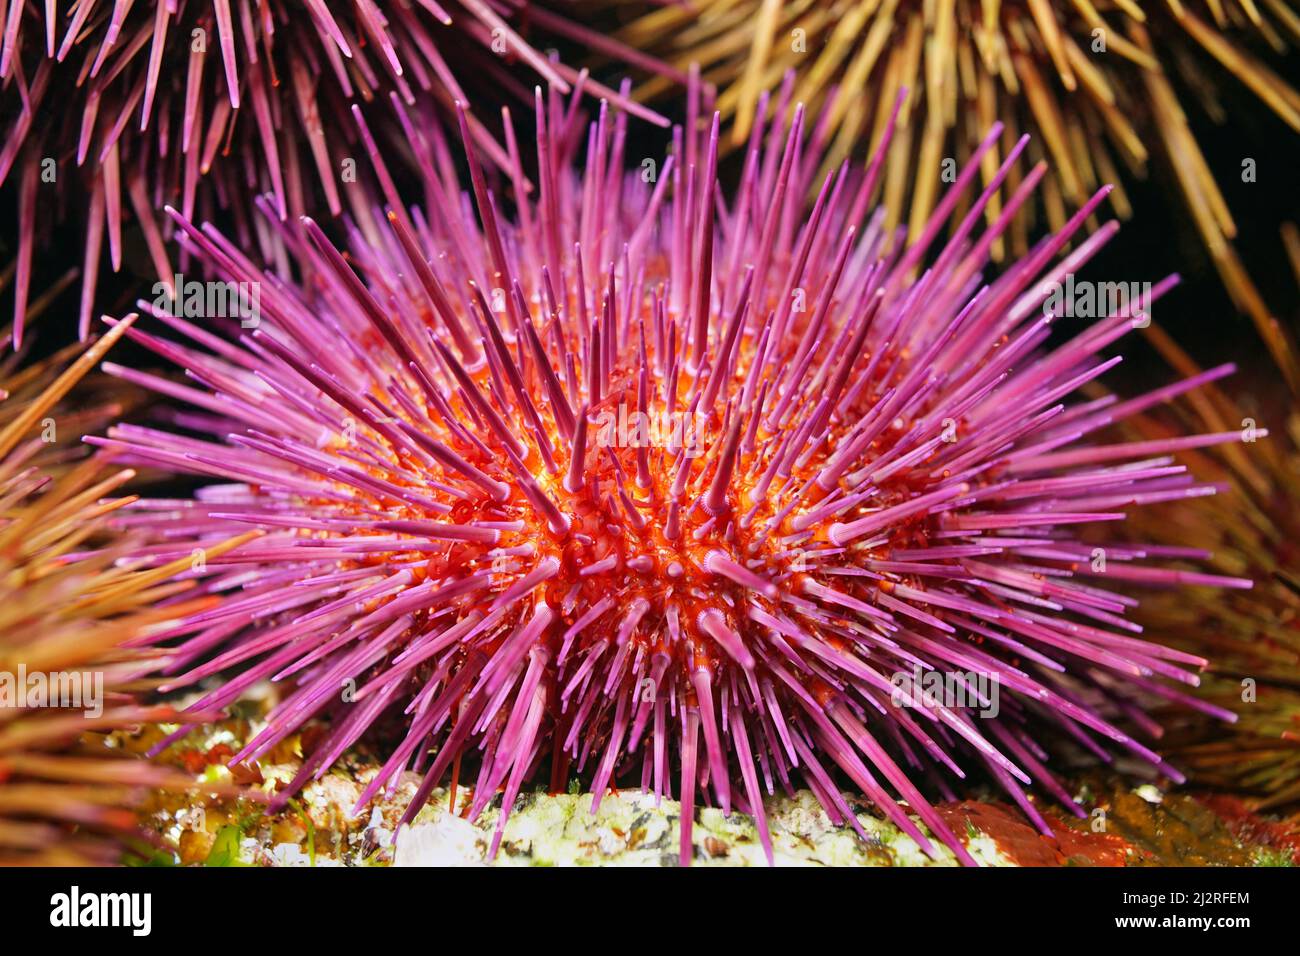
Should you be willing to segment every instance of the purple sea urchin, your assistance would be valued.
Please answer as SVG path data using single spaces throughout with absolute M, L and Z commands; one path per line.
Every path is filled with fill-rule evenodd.
M 532 4 L 514 1 L 504 6 L 482 0 L 364 0 L 345 4 L 200 0 L 162 0 L 149 4 L 78 0 L 59 21 L 54 3 L 15 0 L 0 4 L 0 183 L 12 182 L 18 200 L 18 267 L 14 343 L 19 346 L 35 243 L 55 212 L 74 208 L 86 221 L 80 335 L 86 338 L 105 244 L 114 272 L 123 264 L 123 222 L 134 215 L 156 275 L 170 285 L 175 271 L 168 249 L 170 223 L 160 211 L 169 202 L 191 217 L 213 218 L 218 206 L 230 210 L 245 249 L 262 239 L 261 231 L 244 216 L 254 196 L 269 192 L 280 217 L 327 211 L 336 215 L 348 201 L 350 170 L 375 145 L 368 129 L 359 133 L 347 113 L 358 104 L 394 113 L 396 124 L 427 126 L 435 110 L 450 117 L 453 101 L 472 102 L 488 117 L 488 104 L 528 103 L 528 89 L 506 65 L 514 62 L 563 93 L 575 88 L 606 97 L 667 125 L 655 114 L 535 49 L 519 32 Z M 472 123 L 474 138 L 497 163 L 506 164 L 505 150 L 485 127 Z M 554 36 L 586 33 L 560 16 L 538 11 Z M 597 46 L 639 63 L 636 53 L 604 39 Z M 62 190 L 60 185 L 75 178 L 82 189 Z M 56 188 L 57 203 L 43 198 Z
M 174 687 L 227 674 L 196 706 L 223 707 L 267 677 L 293 687 L 235 761 L 253 761 L 319 714 L 333 722 L 281 799 L 327 768 L 386 713 L 405 712 L 406 732 L 359 801 L 363 804 L 409 768 L 425 774 L 408 820 L 439 781 L 474 769 L 473 814 L 504 792 L 497 841 L 518 791 L 549 758 L 552 787 L 582 769 L 597 803 L 621 779 L 681 799 L 681 861 L 692 859 L 691 819 L 698 797 L 756 814 L 766 842 L 762 795 L 800 775 L 835 821 L 858 826 L 839 794 L 839 772 L 930 853 L 929 832 L 966 863 L 971 857 L 921 792 L 952 796 L 947 779 L 981 767 L 1046 831 L 1048 826 L 1026 794 L 1031 784 L 1080 812 L 1048 766 L 1047 742 L 1063 737 L 1106 759 L 1112 747 L 1179 778 L 1138 736 L 1154 730 L 1137 703 L 1151 695 L 1222 713 L 1182 692 L 1204 660 L 1145 640 L 1123 615 L 1135 603 L 1106 580 L 1248 587 L 1248 581 L 1143 566 L 1117 545 L 1100 572 L 1078 531 L 1123 518 L 1125 506 L 1206 493 L 1166 457 L 1173 449 L 1236 440 L 1236 432 L 1131 444 L 1093 443 L 1103 425 L 1195 387 L 1196 378 L 1119 405 L 1065 400 L 1119 360 L 1100 355 L 1137 321 L 1123 308 L 1054 343 L 1050 284 L 1084 265 L 1116 229 L 1077 236 L 1105 191 L 988 285 L 980 277 L 991 246 L 1045 173 L 1037 164 L 990 227 L 978 229 L 989 197 L 1021 154 L 1023 139 L 979 196 L 969 194 L 984 151 L 977 152 L 908 249 L 870 205 L 888 140 L 864 171 L 839 166 L 804 208 L 821 155 L 806 146 L 804 110 L 753 131 L 740 190 L 728 198 L 715 180 L 719 134 L 677 130 L 669 157 L 625 174 L 623 117 L 591 125 L 583 166 L 573 163 L 584 136 L 536 92 L 538 193 L 515 192 L 512 224 L 467 142 L 473 196 L 457 193 L 449 171 L 424 162 L 428 207 L 361 210 L 346 259 L 314 222 L 271 222 L 302 282 L 260 269 L 218 232 L 180 220 L 183 241 L 225 280 L 261 284 L 261 325 L 233 342 L 176 316 L 158 316 L 182 341 L 133 328 L 129 335 L 185 369 L 200 388 L 117 366 L 109 371 L 196 406 L 180 420 L 189 435 L 123 425 L 98 442 L 127 460 L 225 480 L 186 500 L 142 500 L 126 522 L 155 536 L 143 555 L 170 562 L 251 527 L 262 536 L 187 573 L 221 604 L 151 636 L 177 645 Z M 925 693 L 931 675 L 945 682 L 949 696 Z

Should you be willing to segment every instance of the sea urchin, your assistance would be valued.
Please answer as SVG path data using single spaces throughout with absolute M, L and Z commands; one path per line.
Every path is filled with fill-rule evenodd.
M 1144 3 L 1140 0 L 940 0 L 922 3 L 881 0 L 699 0 L 687 5 L 633 1 L 614 5 L 630 22 L 613 36 L 669 61 L 651 71 L 638 96 L 662 96 L 688 68 L 718 91 L 716 107 L 732 124 L 730 140 L 743 145 L 760 104 L 760 92 L 788 80 L 790 95 L 819 112 L 828 161 L 835 164 L 858 144 L 878 143 L 898 90 L 909 86 L 923 93 L 904 106 L 884 175 L 888 222 L 907 222 L 915 232 L 930 215 L 946 168 L 965 161 L 995 118 L 1007 125 L 1006 147 L 1023 131 L 1035 136 L 1029 153 L 1051 158 L 1041 208 L 1053 230 L 1102 182 L 1116 185 L 1109 204 L 1125 219 L 1131 209 L 1122 184 L 1145 176 L 1150 161 L 1161 163 L 1166 190 L 1176 183 L 1185 204 L 1184 221 L 1193 224 L 1236 307 L 1251 318 L 1293 389 L 1300 387 L 1292 337 L 1266 304 L 1232 243 L 1239 229 L 1221 187 L 1231 177 L 1254 175 L 1248 150 L 1225 170 L 1222 159 L 1204 151 L 1196 131 L 1201 116 L 1220 124 L 1257 101 L 1278 117 L 1277 134 L 1300 133 L 1300 93 L 1288 82 L 1286 52 L 1300 34 L 1300 20 L 1290 0 Z M 1033 226 L 1031 204 L 1009 230 L 1010 249 L 1018 254 Z M 986 152 L 982 172 L 986 183 L 997 168 L 998 147 Z M 990 224 L 1000 211 L 1003 195 L 995 194 L 986 208 Z M 607 13 L 609 4 L 592 4 L 592 15 Z M 1013 171 L 1007 193 L 1018 185 Z
M 73 455 L 56 440 L 59 428 L 86 427 L 114 414 L 111 404 L 79 401 L 77 411 L 64 398 L 128 328 L 119 324 L 56 376 L 62 355 L 15 370 L 16 356 L 0 364 L 0 621 L 0 865 L 60 866 L 119 863 L 129 843 L 146 839 L 134 812 L 148 789 L 191 790 L 195 781 L 187 774 L 139 760 L 104 745 L 104 733 L 177 719 L 172 706 L 139 704 L 138 697 L 150 684 L 140 678 L 156 665 L 157 652 L 124 650 L 123 644 L 144 630 L 211 604 L 211 598 L 153 606 L 192 588 L 190 582 L 169 582 L 176 569 L 163 566 L 143 570 L 123 559 L 127 541 L 112 542 L 92 554 L 78 555 L 75 549 L 104 538 L 106 517 L 132 499 L 109 496 L 133 477 L 132 469 L 107 470 L 101 456 L 86 457 L 79 442 Z M 227 785 L 209 785 L 203 789 L 228 794 L 236 791 Z
M 512 63 L 561 92 L 598 94 L 667 125 L 667 121 L 537 49 L 523 36 L 535 16 L 552 36 L 576 35 L 633 63 L 638 54 L 527 2 L 491 3 L 486 0 L 357 0 L 353 3 L 220 0 L 78 1 L 60 11 L 54 2 L 7 0 L 0 9 L 0 186 L 10 182 L 18 212 L 14 348 L 21 346 L 27 290 L 38 239 L 45 239 L 53 220 L 71 208 L 86 226 L 79 336 L 87 337 L 105 246 L 114 273 L 122 268 L 129 234 L 123 227 L 134 216 L 156 275 L 170 286 L 176 270 L 169 253 L 170 223 L 159 213 L 165 202 L 181 207 L 188 216 L 210 218 L 227 209 L 245 247 L 259 241 L 256 225 L 247 218 L 253 196 L 269 192 L 280 217 L 345 208 L 354 157 L 375 146 L 368 127 L 358 133 L 348 113 L 364 106 L 381 144 L 387 124 L 424 125 L 435 112 L 451 116 L 454 101 L 473 101 L 482 117 L 491 117 L 488 105 L 527 104 L 529 88 L 511 70 Z M 473 123 L 474 138 L 496 162 L 506 161 L 491 129 Z
M 727 198 L 717 183 L 718 128 L 676 130 L 669 158 L 624 173 L 625 121 L 603 110 L 576 165 L 583 130 L 536 94 L 538 193 L 514 191 L 515 225 L 467 144 L 472 194 L 459 194 L 452 171 L 425 164 L 427 209 L 390 204 L 356 225 L 346 259 L 313 221 L 272 223 L 302 281 L 263 271 L 214 230 L 179 219 L 184 241 L 223 281 L 260 284 L 261 323 L 232 341 L 173 315 L 156 314 L 190 344 L 133 329 L 127 334 L 184 368 L 201 389 L 116 365 L 108 370 L 196 406 L 178 420 L 188 435 L 125 425 L 96 441 L 128 460 L 225 480 L 186 500 L 142 500 L 124 521 L 155 536 L 145 555 L 164 562 L 195 552 L 194 576 L 221 604 L 150 637 L 177 645 L 174 687 L 226 674 L 195 706 L 224 707 L 259 680 L 292 678 L 292 689 L 235 761 L 255 760 L 317 715 L 333 724 L 280 799 L 323 772 L 386 713 L 405 712 L 404 736 L 361 796 L 360 807 L 407 769 L 425 774 L 408 821 L 442 778 L 476 770 L 472 815 L 504 792 L 494 851 L 518 791 L 548 759 L 553 788 L 584 770 L 596 804 L 615 780 L 680 797 L 682 862 L 692 859 L 691 820 L 698 797 L 755 814 L 770 858 L 761 796 L 798 774 L 835 821 L 858 825 L 839 792 L 840 772 L 931 855 L 937 852 L 922 826 L 965 863 L 972 859 L 920 790 L 951 797 L 946 778 L 982 767 L 1048 832 L 1026 789 L 1034 784 L 1081 814 L 1049 769 L 1044 743 L 1062 736 L 1101 756 L 1121 749 L 1178 778 L 1125 724 L 1151 731 L 1137 704 L 1143 694 L 1204 706 L 1178 691 L 1205 661 L 1142 639 L 1123 613 L 1136 602 L 1103 586 L 1107 579 L 1245 587 L 1249 582 L 1137 566 L 1138 548 L 1113 547 L 1101 571 L 1077 531 L 1123 518 L 1124 506 L 1206 493 L 1166 456 L 1176 448 L 1234 440 L 1236 433 L 1128 445 L 1089 441 L 1105 424 L 1195 386 L 1195 379 L 1120 405 L 1065 399 L 1119 361 L 1099 354 L 1140 321 L 1126 307 L 1053 344 L 1052 283 L 1082 266 L 1115 231 L 1112 223 L 1058 258 L 1105 195 L 1098 192 L 1064 227 L 986 285 L 979 275 L 993 243 L 1045 172 L 1035 165 L 991 227 L 978 231 L 987 201 L 1022 153 L 1023 139 L 979 196 L 966 195 L 995 127 L 908 250 L 869 208 L 888 141 L 865 169 L 833 171 L 807 214 L 803 205 L 821 156 L 805 148 L 803 109 L 753 132 L 739 193 Z M 214 561 L 202 549 L 250 527 L 261 536 Z M 932 673 L 959 699 L 922 693 Z

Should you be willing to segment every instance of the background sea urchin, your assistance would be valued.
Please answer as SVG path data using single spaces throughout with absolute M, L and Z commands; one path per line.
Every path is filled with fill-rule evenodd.
M 1196 379 L 1117 406 L 1066 400 L 1120 360 L 1101 355 L 1140 320 L 1126 306 L 1055 341 L 1050 285 L 1083 266 L 1116 229 L 1079 236 L 1106 194 L 1098 192 L 1056 233 L 986 284 L 980 274 L 991 248 L 1046 171 L 1035 165 L 990 227 L 980 228 L 989 199 L 1026 146 L 1022 138 L 978 197 L 969 188 L 1001 128 L 993 128 L 909 247 L 869 208 L 890 140 L 861 175 L 841 164 L 804 205 L 823 155 L 807 146 L 804 110 L 753 131 L 740 190 L 727 196 L 717 183 L 718 116 L 707 136 L 676 129 L 669 157 L 625 173 L 623 118 L 602 114 L 586 133 L 549 110 L 536 92 L 538 191 L 514 190 L 511 222 L 462 125 L 473 192 L 457 193 L 450 170 L 425 165 L 427 208 L 375 207 L 342 255 L 313 221 L 272 223 L 300 279 L 262 270 L 218 232 L 179 220 L 185 243 L 227 281 L 261 283 L 261 325 L 234 340 L 160 313 L 179 340 L 132 327 L 130 336 L 184 368 L 199 388 L 115 365 L 108 371 L 192 405 L 177 433 L 123 425 L 98 442 L 126 460 L 224 480 L 189 499 L 141 500 L 119 524 L 154 536 L 139 555 L 172 562 L 251 527 L 261 537 L 184 573 L 220 603 L 152 636 L 176 645 L 173 687 L 225 675 L 195 706 L 221 708 L 267 677 L 292 687 L 235 762 L 255 760 L 318 714 L 333 722 L 280 799 L 322 773 L 386 713 L 407 714 L 399 740 L 359 806 L 411 768 L 425 775 L 408 820 L 440 780 L 474 773 L 472 815 L 503 793 L 497 843 L 516 794 L 547 763 L 553 788 L 582 771 L 597 804 L 615 780 L 681 799 L 681 861 L 692 859 L 691 817 L 698 798 L 755 813 L 769 855 L 762 796 L 800 776 L 836 822 L 859 825 L 839 794 L 841 773 L 930 854 L 930 833 L 965 863 L 969 854 L 921 791 L 952 797 L 948 780 L 979 770 L 1002 786 L 1041 830 L 1049 827 L 1027 795 L 1031 784 L 1081 814 L 1048 765 L 1048 745 L 1064 739 L 1105 759 L 1121 751 L 1179 779 L 1145 743 L 1144 696 L 1222 713 L 1183 692 L 1204 660 L 1144 639 L 1106 578 L 1244 587 L 1242 580 L 1136 565 L 1133 549 L 1114 548 L 1102 573 L 1076 531 L 1123 519 L 1126 506 L 1203 494 L 1168 452 L 1238 439 L 1236 432 L 1137 444 L 1095 444 L 1102 426 L 1194 387 Z M 947 695 L 923 691 L 932 675 L 947 683 Z M 1157 283 L 1143 309 L 1174 284 Z
M 142 678 L 157 661 L 158 654 L 123 649 L 127 642 L 170 616 L 199 611 L 209 599 L 157 608 L 153 603 L 178 594 L 177 583 L 167 581 L 177 568 L 140 569 L 123 560 L 127 541 L 100 548 L 94 555 L 78 556 L 75 550 L 104 536 L 106 517 L 132 499 L 107 497 L 132 477 L 131 469 L 107 470 L 102 459 L 69 453 L 54 437 L 94 421 L 105 409 L 70 408 L 59 404 L 127 328 L 119 324 L 56 377 L 53 362 L 15 370 L 10 359 L 0 369 L 0 629 L 0 865 L 97 865 L 120 861 L 128 843 L 145 838 L 133 811 L 148 789 L 189 789 L 191 776 L 107 749 L 102 734 L 117 728 L 176 719 L 173 707 L 139 705 L 132 694 L 151 686 Z
M 230 214 L 243 248 L 264 238 L 250 213 L 253 197 L 268 193 L 279 216 L 337 213 L 346 205 L 354 166 L 383 139 L 387 124 L 428 128 L 432 115 L 450 116 L 453 101 L 474 102 L 483 118 L 507 102 L 527 107 L 529 86 L 519 81 L 514 66 L 565 94 L 572 89 L 600 95 L 666 125 L 656 114 L 534 48 L 522 34 L 532 4 L 516 0 L 504 5 L 484 0 L 359 0 L 349 3 L 224 0 L 161 0 L 155 3 L 78 1 L 65 7 L 33 0 L 0 3 L 0 184 L 16 197 L 18 278 L 16 284 L 14 344 L 19 347 L 34 249 L 62 212 L 85 223 L 80 335 L 87 336 L 101 261 L 106 251 L 114 272 L 121 268 L 125 253 L 123 224 L 133 217 L 140 227 L 141 273 L 152 271 L 170 288 L 177 266 L 168 249 L 171 225 L 160 209 L 169 202 L 191 217 L 214 218 L 219 208 Z M 471 132 L 493 161 L 506 164 L 505 148 L 476 120 Z M 562 16 L 535 11 L 555 37 L 583 31 Z M 642 58 L 606 39 L 596 46 L 633 63 Z M 372 132 L 348 113 L 364 106 L 376 128 Z
M 1143 602 L 1141 620 L 1175 646 L 1212 661 L 1200 694 L 1239 716 L 1231 729 L 1183 713 L 1172 725 L 1171 751 L 1195 783 L 1247 794 L 1257 807 L 1273 808 L 1300 800 L 1300 559 L 1295 544 L 1299 530 L 1300 413 L 1285 388 L 1269 394 L 1274 380 L 1266 374 L 1213 384 L 1156 414 L 1135 417 L 1126 426 L 1138 440 L 1157 440 L 1186 429 L 1240 430 L 1247 445 L 1185 451 L 1181 457 L 1197 474 L 1218 482 L 1227 493 L 1201 502 L 1172 502 L 1139 517 L 1128 530 L 1137 536 L 1159 533 L 1167 543 L 1184 547 L 1189 556 L 1213 559 L 1213 570 L 1257 582 L 1250 594 L 1160 593 Z M 1146 331 L 1159 352 L 1180 375 L 1203 375 L 1196 362 L 1163 330 L 1155 326 Z M 1255 440 L 1260 429 L 1275 425 L 1267 440 Z
M 1034 135 L 1028 156 L 1051 160 L 1039 208 L 1054 231 L 1102 182 L 1115 184 L 1109 204 L 1124 219 L 1132 209 L 1122 183 L 1143 176 L 1155 162 L 1167 192 L 1179 191 L 1185 208 L 1170 232 L 1194 225 L 1235 306 L 1251 318 L 1294 391 L 1300 384 L 1292 334 L 1279 325 L 1251 276 L 1233 244 L 1239 228 L 1224 194 L 1229 177 L 1254 182 L 1264 138 L 1300 132 L 1300 99 L 1289 49 L 1300 39 L 1300 20 L 1290 0 L 1145 3 L 1139 0 L 936 0 L 697 0 L 687 5 L 624 0 L 614 6 L 623 25 L 613 36 L 666 60 L 637 90 L 649 102 L 673 89 L 679 73 L 697 63 L 702 82 L 717 87 L 716 107 L 732 122 L 732 143 L 742 145 L 760 108 L 760 93 L 789 79 L 791 96 L 819 114 L 832 166 L 861 143 L 878 144 L 900 87 L 919 91 L 903 109 L 884 175 L 887 222 L 907 222 L 917 236 L 954 166 L 965 163 L 995 119 L 1006 124 L 1005 151 L 1022 131 Z M 1008 231 L 1012 255 L 1023 255 L 1038 212 L 1031 204 Z M 1204 118 L 1234 130 L 1221 138 L 1240 147 L 1207 153 L 1197 135 Z M 1257 105 L 1280 120 L 1266 127 L 1242 122 L 1243 103 Z M 1285 197 L 1290 161 L 1264 180 Z M 985 152 L 982 173 L 986 184 L 998 168 L 998 148 Z M 990 224 L 1000 211 L 1003 195 L 996 193 L 986 209 Z M 590 9 L 611 16 L 603 2 Z M 1013 170 L 1007 192 L 1019 183 Z

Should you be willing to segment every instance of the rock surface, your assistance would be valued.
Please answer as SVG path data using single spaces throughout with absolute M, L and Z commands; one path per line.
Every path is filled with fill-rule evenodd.
M 234 866 L 459 866 L 677 866 L 680 804 L 632 789 L 605 794 L 594 815 L 590 793 L 522 793 L 510 814 L 495 858 L 489 856 L 500 808 L 491 805 L 477 821 L 465 820 L 471 791 L 436 789 L 411 826 L 398 825 L 420 777 L 409 773 L 370 807 L 352 814 L 359 795 L 380 766 L 377 760 L 362 751 L 351 753 L 322 778 L 307 785 L 283 810 L 271 815 L 255 800 L 210 800 L 155 793 L 144 819 L 175 851 L 151 861 L 163 864 Z M 1017 810 L 996 799 L 966 800 L 936 807 L 978 862 L 987 866 L 1292 865 L 1300 858 L 1300 818 L 1261 818 L 1237 798 L 1163 792 L 1150 784 L 1134 787 L 1112 778 L 1081 780 L 1074 791 L 1085 816 L 1078 820 L 1045 803 L 1038 806 L 1053 830 L 1051 837 L 1037 832 Z M 797 791 L 793 796 L 775 795 L 765 802 L 777 866 L 954 866 L 955 858 L 940 845 L 933 860 L 869 804 L 845 793 L 860 830 L 830 819 L 810 791 Z M 248 736 L 251 721 L 233 719 L 172 747 L 162 758 L 207 780 L 236 780 L 254 792 L 271 793 L 291 780 L 301 764 L 302 741 L 290 738 L 256 767 L 227 769 L 226 762 Z M 697 807 L 692 834 L 694 866 L 765 866 L 766 860 L 755 824 L 747 814 Z M 154 740 L 127 736 L 117 742 L 126 749 L 146 749 Z

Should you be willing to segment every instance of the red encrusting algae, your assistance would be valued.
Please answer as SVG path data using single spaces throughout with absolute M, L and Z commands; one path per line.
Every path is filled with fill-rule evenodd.
M 1051 830 L 1047 834 L 1034 830 L 1012 809 L 1002 803 L 964 802 L 939 806 L 939 812 L 956 832 L 973 830 L 992 839 L 1000 852 L 1018 866 L 1041 867 L 1071 865 L 1118 867 L 1125 866 L 1134 850 L 1131 844 L 1120 835 L 1068 827 L 1050 812 L 1043 815 Z
M 222 707 L 268 677 L 292 687 L 234 762 L 254 761 L 317 715 L 333 723 L 279 800 L 324 772 L 387 712 L 409 715 L 405 735 L 359 799 L 358 808 L 411 769 L 425 777 L 405 816 L 411 820 L 446 773 L 474 772 L 472 817 L 503 793 L 494 852 L 517 795 L 549 759 L 553 783 L 581 771 L 597 805 L 615 780 L 681 799 L 681 862 L 692 860 L 692 817 L 698 799 L 753 813 L 770 859 L 762 796 L 801 777 L 837 824 L 860 825 L 840 794 L 840 772 L 932 857 L 936 839 L 966 864 L 974 860 L 920 788 L 953 801 L 949 780 L 978 770 L 996 781 L 1042 834 L 1054 831 L 1026 794 L 1030 785 L 1083 815 L 1049 767 L 1048 743 L 1062 736 L 1105 760 L 1122 750 L 1179 779 L 1143 739 L 1157 735 L 1139 700 L 1155 696 L 1230 717 L 1177 688 L 1195 684 L 1203 660 L 1144 639 L 1124 613 L 1137 602 L 1107 583 L 1248 587 L 1249 581 L 1148 566 L 1145 558 L 1179 557 L 1156 546 L 1107 545 L 1104 573 L 1077 532 L 1123 519 L 1127 506 L 1211 493 L 1168 457 L 1176 448 L 1236 440 L 1237 433 L 1111 445 L 1095 438 L 1107 424 L 1193 388 L 1223 368 L 1135 399 L 1066 403 L 1073 392 L 1120 361 L 1100 354 L 1136 324 L 1130 314 L 1109 314 L 1053 343 L 1057 318 L 1042 307 L 1053 282 L 1083 266 L 1116 230 L 1077 236 L 1105 190 L 995 280 L 980 278 L 991 246 L 1045 173 L 1037 164 L 990 227 L 978 229 L 987 201 L 1022 154 L 1022 138 L 977 196 L 970 185 L 1001 129 L 993 128 L 910 247 L 870 208 L 889 136 L 864 170 L 840 165 L 806 208 L 825 135 L 782 100 L 752 132 L 739 192 L 727 196 L 717 182 L 718 130 L 675 129 L 669 157 L 625 174 L 625 117 L 602 110 L 585 135 L 557 97 L 536 92 L 538 188 L 529 196 L 512 152 L 513 223 L 460 118 L 472 190 L 462 195 L 420 128 L 408 131 L 425 179 L 427 207 L 405 207 L 382 175 L 385 203 L 358 204 L 346 259 L 313 221 L 269 221 L 280 254 L 305 280 L 261 269 L 215 230 L 176 216 L 187 248 L 224 280 L 261 283 L 261 324 L 233 341 L 141 303 L 189 344 L 132 327 L 130 336 L 186 369 L 193 385 L 114 365 L 109 371 L 195 406 L 176 421 L 188 434 L 122 425 L 94 442 L 130 461 L 221 479 L 189 500 L 142 500 L 122 523 L 155 536 L 141 555 L 164 562 L 251 527 L 260 537 L 185 574 L 222 602 L 150 637 L 177 645 L 173 687 L 227 674 L 195 707 Z M 934 699 L 899 676 L 946 675 L 960 699 Z

